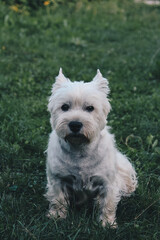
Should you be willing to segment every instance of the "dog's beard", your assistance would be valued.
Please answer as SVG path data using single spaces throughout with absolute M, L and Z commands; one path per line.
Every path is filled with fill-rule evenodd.
M 89 139 L 83 134 L 78 133 L 78 134 L 71 133 L 69 134 L 65 137 L 65 141 L 68 142 L 72 145 L 76 145 L 77 146 L 82 145 L 88 143 L 89 143 Z

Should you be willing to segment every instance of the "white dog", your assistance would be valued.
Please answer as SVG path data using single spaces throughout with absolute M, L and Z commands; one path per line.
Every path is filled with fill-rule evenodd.
M 118 151 L 115 146 L 114 136 L 110 134 L 106 125 L 106 118 L 111 108 L 110 104 L 107 98 L 109 91 L 108 82 L 97 69 L 97 74 L 92 81 L 88 83 L 80 82 L 72 82 L 64 76 L 61 68 L 59 74 L 56 78 L 56 82 L 53 85 L 52 94 L 49 100 L 48 108 L 51 114 L 51 123 L 53 131 L 50 136 L 47 153 L 47 191 L 46 196 L 50 203 L 49 216 L 65 218 L 67 214 L 67 206 L 73 201 L 77 204 L 85 203 L 87 199 L 92 198 L 94 203 L 99 206 L 99 219 L 104 227 L 108 223 L 114 227 L 116 226 L 116 211 L 117 205 L 122 196 L 128 196 L 135 191 L 137 184 L 136 173 L 133 167 L 127 158 Z

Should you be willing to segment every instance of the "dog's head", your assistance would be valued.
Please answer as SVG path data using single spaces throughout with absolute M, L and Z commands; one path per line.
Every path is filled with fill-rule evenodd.
M 72 82 L 62 74 L 62 69 L 60 69 L 59 74 L 56 78 L 56 82 L 53 84 L 52 93 L 49 99 L 48 109 L 51 114 L 51 123 L 52 127 L 56 132 L 58 136 L 71 144 L 77 144 L 88 143 L 94 140 L 99 134 L 101 130 L 105 128 L 106 122 L 106 118 L 111 108 L 110 104 L 107 98 L 109 91 L 108 83 L 107 79 L 103 77 L 98 69 L 96 75 L 92 81 L 88 83 L 80 82 Z

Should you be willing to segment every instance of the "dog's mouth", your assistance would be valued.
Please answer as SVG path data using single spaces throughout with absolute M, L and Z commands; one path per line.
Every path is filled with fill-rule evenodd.
M 85 144 L 89 142 L 89 140 L 85 135 L 81 134 L 74 134 L 72 133 L 70 134 L 65 137 L 65 141 L 68 142 L 73 145 L 80 145 Z

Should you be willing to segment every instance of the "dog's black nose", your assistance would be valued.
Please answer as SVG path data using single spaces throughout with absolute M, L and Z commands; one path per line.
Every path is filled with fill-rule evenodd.
M 71 121 L 69 124 L 69 126 L 70 130 L 74 133 L 78 133 L 82 127 L 84 125 L 80 122 L 76 121 Z

